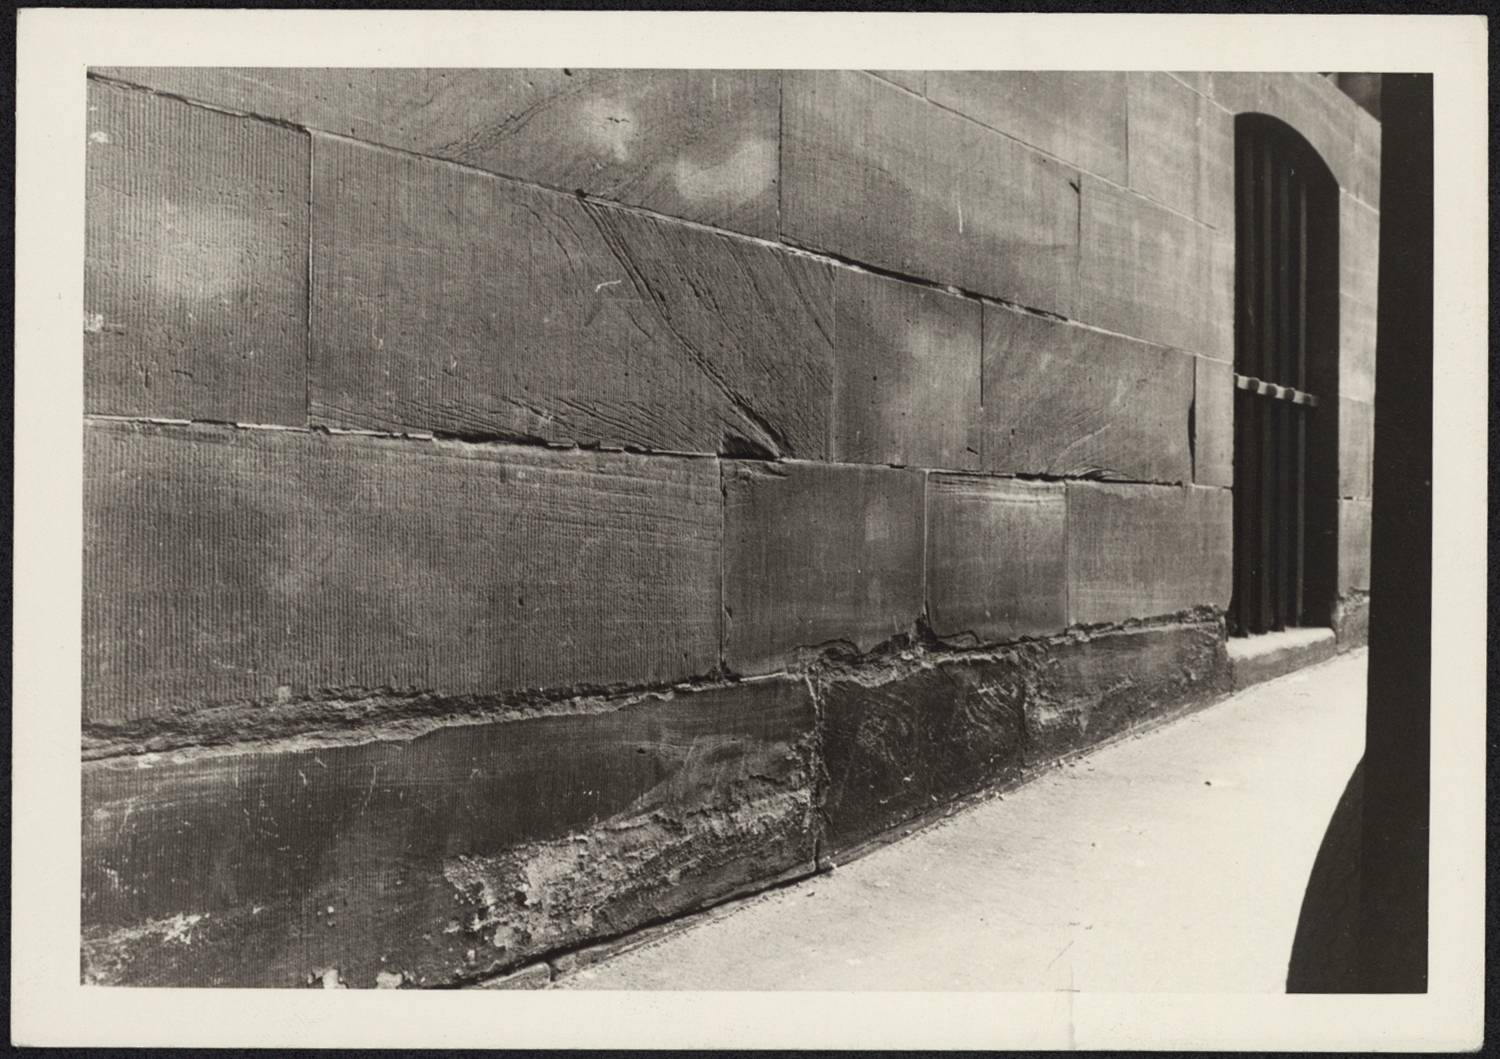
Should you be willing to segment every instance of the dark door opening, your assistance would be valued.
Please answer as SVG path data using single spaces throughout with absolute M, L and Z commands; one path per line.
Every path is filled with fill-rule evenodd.
M 1231 634 L 1245 635 L 1301 626 L 1330 624 L 1337 587 L 1339 208 L 1337 182 L 1311 146 L 1289 126 L 1265 115 L 1247 114 L 1236 118 L 1236 276 L 1234 499 L 1234 589 L 1228 617 Z

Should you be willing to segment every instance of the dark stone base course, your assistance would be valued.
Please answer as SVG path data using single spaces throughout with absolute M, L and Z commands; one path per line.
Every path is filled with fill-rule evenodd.
M 268 987 L 320 984 L 330 968 L 350 987 L 374 987 L 380 974 L 423 987 L 450 984 L 516 967 L 547 952 L 624 932 L 733 894 L 755 880 L 813 863 L 812 700 L 801 682 L 767 681 L 636 703 L 616 712 L 448 727 L 408 741 L 169 760 L 136 758 L 87 765 L 83 780 L 83 979 L 96 984 Z
M 976 660 L 929 661 L 914 672 L 892 671 L 883 678 L 829 676 L 821 693 L 823 757 L 829 784 L 823 800 L 829 852 L 840 852 L 960 796 L 1017 778 L 1023 770 L 1098 742 L 1187 702 L 1230 691 L 1230 668 L 1218 622 L 1205 622 L 1073 636 L 1059 642 L 1026 644 Z
M 1017 783 L 1035 767 L 1230 688 L 1221 622 L 1197 615 L 1175 624 L 1068 635 L 1000 650 L 959 654 L 914 648 L 890 656 L 821 661 L 801 680 L 773 679 L 629 701 L 612 711 L 446 726 L 414 738 L 338 746 L 295 744 L 234 754 L 187 751 L 89 762 L 83 775 L 83 981 L 111 985 L 281 987 L 324 985 L 430 987 L 469 984 L 577 953 L 665 921 L 816 870 L 818 864 L 988 787 Z

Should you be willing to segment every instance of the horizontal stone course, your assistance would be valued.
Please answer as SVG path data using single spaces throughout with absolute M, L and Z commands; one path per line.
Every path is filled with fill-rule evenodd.
M 210 707 L 394 690 L 446 696 L 491 695 L 514 689 L 664 682 L 710 672 L 718 665 L 721 506 L 715 461 L 319 436 L 292 432 L 156 429 L 96 423 L 85 429 L 84 532 L 84 709 L 86 725 L 120 725 Z
M 548 951 L 648 923 L 731 893 L 752 880 L 814 860 L 809 746 L 814 716 L 807 688 L 800 682 L 774 681 L 634 701 L 609 712 L 442 728 L 419 738 L 192 758 L 124 759 L 85 767 L 83 779 L 83 907 L 85 979 L 100 984 L 288 987 L 319 983 L 329 968 L 348 986 L 367 989 L 393 974 L 414 986 L 441 985 L 514 967 Z
M 768 70 L 344 69 L 104 67 L 99 74 L 226 107 L 572 191 L 578 189 L 595 196 L 772 239 L 776 231 L 780 73 Z
M 1175 351 L 989 304 L 984 313 L 983 468 L 992 472 L 1116 478 L 1140 481 L 1177 482 L 1190 481 L 1189 412 L 1193 399 L 1193 359 Z
M 88 88 L 84 286 L 84 408 L 90 413 L 301 426 L 306 422 L 308 139 L 303 133 L 194 107 L 147 93 L 90 81 Z
M 829 266 L 759 244 L 627 211 L 611 209 L 436 162 L 322 137 L 315 140 L 311 392 L 313 420 L 327 425 L 636 446 L 656 450 L 827 458 L 831 385 L 832 279 Z

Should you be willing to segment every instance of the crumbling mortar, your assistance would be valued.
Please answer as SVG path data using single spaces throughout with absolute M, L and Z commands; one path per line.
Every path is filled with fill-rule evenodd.
M 388 740 L 408 740 L 445 727 L 518 721 L 541 717 L 615 712 L 652 699 L 735 687 L 742 681 L 720 662 L 712 671 L 682 680 L 649 684 L 590 685 L 513 691 L 488 695 L 456 695 L 386 688 L 326 688 L 290 699 L 217 702 L 198 712 L 117 724 L 87 723 L 83 734 L 82 757 L 89 762 L 152 752 L 212 756 L 256 750 L 290 750 Z M 782 672 L 764 678 L 801 680 L 807 685 L 821 732 L 823 696 L 831 683 L 850 681 L 873 688 L 940 664 L 1016 662 L 1067 644 L 1087 642 L 1101 635 L 1185 625 L 1211 626 L 1221 644 L 1225 636 L 1224 616 L 1212 608 L 1200 607 L 1170 615 L 1090 625 L 1075 625 L 1057 634 L 975 646 L 955 646 L 951 638 L 938 638 L 920 617 L 912 635 L 899 634 L 862 653 L 854 645 L 836 641 L 808 649 Z
M 720 670 L 668 683 L 519 690 L 492 695 L 460 695 L 361 688 L 329 689 L 287 700 L 249 700 L 213 704 L 202 711 L 116 724 L 93 722 L 84 725 L 83 760 L 100 760 L 128 755 L 169 752 L 200 756 L 271 750 L 284 751 L 387 740 L 409 740 L 441 728 L 526 720 L 542 717 L 610 713 L 652 700 L 670 700 L 680 693 L 720 690 L 737 684 Z

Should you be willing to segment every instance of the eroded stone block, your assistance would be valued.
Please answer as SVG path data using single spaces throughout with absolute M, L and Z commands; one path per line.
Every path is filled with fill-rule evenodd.
M 1144 629 L 1114 631 L 1060 644 L 1038 662 L 1026 710 L 1026 764 L 1037 764 L 1097 742 L 1181 705 L 1231 691 L 1232 674 L 1220 629 L 1216 623 L 1198 623 Z
M 823 809 L 828 817 L 828 847 L 835 853 L 967 793 L 1016 773 L 1022 761 L 1024 670 L 1006 665 L 967 665 L 954 663 L 937 666 L 885 681 L 836 681 L 821 690 L 823 748 L 830 782 Z
M 274 987 L 320 984 L 329 971 L 350 988 L 371 988 L 399 973 L 404 983 L 428 987 L 487 978 L 548 953 L 679 913 L 812 859 L 814 836 L 810 747 L 814 713 L 803 683 L 766 682 L 631 701 L 607 712 L 445 727 L 416 738 L 211 755 L 119 759 L 85 766 L 83 781 L 83 978 L 96 984 Z

